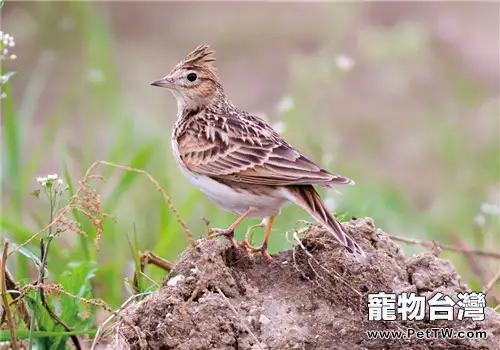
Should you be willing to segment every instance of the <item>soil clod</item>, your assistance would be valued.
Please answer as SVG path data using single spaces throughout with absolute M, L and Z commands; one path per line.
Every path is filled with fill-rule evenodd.
M 364 265 L 349 257 L 331 235 L 320 227 L 312 226 L 294 249 L 273 255 L 273 265 L 260 257 L 247 254 L 235 254 L 229 240 L 197 240 L 198 249 L 191 248 L 182 253 L 163 286 L 153 294 L 123 313 L 117 325 L 118 339 L 110 348 L 199 350 L 304 349 L 330 350 L 339 349 L 497 349 L 500 342 L 500 316 L 487 307 L 485 321 L 429 321 L 428 316 L 422 321 L 368 321 L 367 293 L 384 292 L 412 292 L 429 297 L 438 292 L 452 296 L 470 289 L 462 282 L 449 261 L 440 259 L 429 252 L 409 257 L 383 232 L 375 228 L 371 219 L 357 219 L 345 224 L 346 228 L 367 252 L 373 253 L 372 264 Z M 369 339 L 366 330 L 424 330 L 435 327 L 452 328 L 456 330 L 485 330 L 489 336 L 485 339 Z

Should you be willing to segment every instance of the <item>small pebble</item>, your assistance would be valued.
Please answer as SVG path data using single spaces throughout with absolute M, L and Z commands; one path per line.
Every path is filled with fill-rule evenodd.
M 167 286 L 176 286 L 179 282 L 184 280 L 185 278 L 185 276 L 183 275 L 178 275 L 172 278 L 167 282 Z
M 259 307 L 253 306 L 249 308 L 249 314 L 251 315 L 257 313 L 259 311 Z
M 267 325 L 272 321 L 269 318 L 264 315 L 260 315 L 259 320 L 260 323 L 265 326 Z

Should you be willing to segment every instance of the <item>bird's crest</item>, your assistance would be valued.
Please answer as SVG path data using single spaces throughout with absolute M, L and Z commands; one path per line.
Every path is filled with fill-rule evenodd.
M 210 63 L 215 61 L 215 52 L 207 45 L 200 45 L 195 50 L 188 54 L 185 58 L 181 63 L 182 66 L 188 66 L 203 67 L 208 65 L 211 67 Z

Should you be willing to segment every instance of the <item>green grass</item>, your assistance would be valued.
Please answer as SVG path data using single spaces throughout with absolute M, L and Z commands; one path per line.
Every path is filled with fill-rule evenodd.
M 419 107 L 421 119 L 402 131 L 418 139 L 422 152 L 429 154 L 419 176 L 413 176 L 409 181 L 388 179 L 379 168 L 385 163 L 376 163 L 385 144 L 381 131 L 387 120 L 375 110 L 371 111 L 379 129 L 358 125 L 359 134 L 343 134 L 330 120 L 337 111 L 326 102 L 346 88 L 349 73 L 339 71 L 333 64 L 328 52 L 294 57 L 290 66 L 291 79 L 288 88 L 295 105 L 279 117 L 287 125 L 283 136 L 317 161 L 327 160 L 325 167 L 336 170 L 356 180 L 357 186 L 342 189 L 343 196 L 332 195 L 339 203 L 337 212 L 348 217 L 373 217 L 377 226 L 390 233 L 454 244 L 458 235 L 467 245 L 490 249 L 500 246 L 497 217 L 487 217 L 487 224 L 478 228 L 473 220 L 499 182 L 498 134 L 477 142 L 464 124 L 456 122 L 455 115 L 460 110 L 473 111 L 484 105 L 493 105 L 491 98 L 474 79 L 449 62 L 449 57 L 429 52 L 426 30 L 417 25 L 391 29 L 373 28 L 360 41 L 359 60 L 375 72 L 398 73 L 401 79 L 412 79 L 419 73 L 415 62 L 430 60 L 446 68 L 446 89 L 438 99 Z M 120 76 L 128 72 L 117 71 L 110 20 L 94 4 L 72 2 L 53 8 L 45 3 L 36 3 L 42 30 L 37 40 L 56 51 L 40 57 L 24 88 L 19 87 L 15 75 L 1 88 L 8 96 L 1 100 L 3 123 L 1 157 L 2 204 L 0 222 L 1 235 L 18 246 L 48 223 L 46 197 L 37 199 L 29 193 L 36 188 L 35 179 L 49 160 L 54 164 L 51 173 L 58 173 L 70 187 L 60 206 L 75 193 L 87 167 L 98 159 L 145 170 L 156 178 L 160 185 L 173 200 L 179 213 L 196 237 L 205 234 L 204 216 L 215 227 L 226 227 L 234 220 L 234 216 L 219 209 L 188 183 L 176 168 L 170 153 L 170 130 L 167 122 L 131 114 Z M 96 230 L 88 219 L 75 209 L 70 212 L 88 238 L 68 231 L 60 234 L 52 244 L 48 259 L 49 282 L 60 283 L 66 291 L 78 297 L 103 299 L 111 308 L 116 308 L 132 293 L 125 279 L 131 280 L 138 261 L 138 251 L 150 250 L 171 261 L 189 244 L 187 238 L 155 187 L 141 174 L 103 166 L 96 169 L 107 181 L 93 181 L 101 197 L 102 211 L 114 216 L 118 222 L 106 220 L 98 251 L 94 245 Z M 50 83 L 50 72 L 65 53 L 75 49 L 77 43 L 81 43 L 82 60 L 76 61 L 59 94 L 54 108 L 42 124 L 34 124 L 41 97 Z M 94 334 L 96 328 L 95 317 L 98 306 L 85 304 L 66 295 L 58 296 L 53 293 L 47 296 L 52 307 L 74 330 L 71 334 Z M 69 334 L 47 314 L 30 290 L 26 298 L 28 306 L 35 314 L 38 326 L 31 336 L 40 349 L 61 349 L 70 343 Z M 21 286 L 33 283 L 39 263 L 39 243 L 38 238 L 8 260 L 9 269 Z M 298 208 L 288 206 L 277 220 L 269 248 L 271 253 L 290 248 L 284 233 L 293 228 L 298 220 L 310 218 Z M 426 175 L 427 171 L 439 175 L 440 186 L 431 203 L 418 206 L 418 194 L 410 193 L 411 181 L 435 181 Z M 64 133 L 68 113 L 76 109 L 85 110 L 84 122 L 80 121 L 81 144 Z M 64 15 L 74 19 L 74 37 L 56 42 L 52 22 Z M 462 255 L 445 253 L 455 264 L 468 283 L 477 286 L 483 285 Z M 83 80 L 89 69 L 102 74 L 106 79 L 94 83 Z M 150 267 L 146 273 L 159 283 L 165 272 Z M 28 339 L 27 327 L 20 322 L 17 338 Z M 344 117 L 356 120 L 364 113 L 353 105 L 351 114 Z M 39 137 L 29 150 L 26 146 L 35 130 Z M 151 283 L 141 278 L 140 291 L 151 289 Z M 488 260 L 489 272 L 498 269 L 498 263 Z M 354 146 L 348 155 L 342 153 L 346 142 Z M 0 340 L 9 339 L 8 331 L 1 330 Z M 344 24 L 355 18 L 355 11 L 344 18 Z M 262 238 L 263 232 L 256 229 L 255 242 Z M 315 116 L 313 122 L 304 122 L 304 115 Z M 243 238 L 245 227 L 237 231 L 237 238 Z M 413 247 L 404 247 L 409 252 L 420 251 Z M 491 115 L 498 115 L 498 109 L 492 107 Z M 419 96 L 409 92 L 419 105 Z M 406 163 L 393 167 L 395 172 Z M 248 219 L 248 226 L 258 221 Z M 101 128 L 112 132 L 100 133 Z

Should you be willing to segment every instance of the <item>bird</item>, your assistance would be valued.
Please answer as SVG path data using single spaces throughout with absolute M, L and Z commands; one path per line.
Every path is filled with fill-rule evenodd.
M 275 217 L 280 215 L 282 206 L 291 202 L 301 207 L 332 234 L 351 256 L 364 263 L 368 261 L 370 256 L 350 236 L 324 203 L 314 185 L 331 188 L 335 185 L 354 184 L 353 180 L 327 171 L 294 148 L 263 119 L 235 106 L 228 100 L 214 63 L 216 53 L 207 45 L 200 45 L 175 66 L 165 77 L 150 82 L 152 86 L 166 88 L 173 94 L 177 103 L 177 118 L 172 133 L 172 149 L 177 166 L 187 179 L 217 205 L 239 216 L 228 228 L 209 228 L 209 237 L 226 236 L 238 247 L 234 237 L 235 229 L 247 218 L 260 218 L 262 223 L 249 227 L 242 245 L 252 252 L 259 252 L 271 261 L 271 257 L 267 251 L 269 238 Z M 252 246 L 249 240 L 252 230 L 259 227 L 265 228 L 264 239 L 259 247 Z

